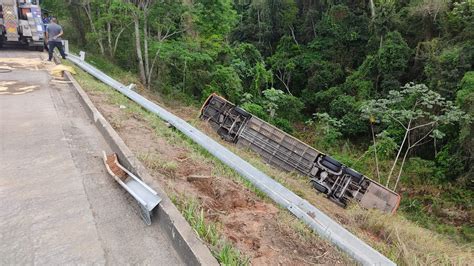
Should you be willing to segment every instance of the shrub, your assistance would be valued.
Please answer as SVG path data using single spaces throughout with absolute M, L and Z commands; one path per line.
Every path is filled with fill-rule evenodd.
M 268 121 L 268 117 L 269 118 L 267 114 L 262 106 L 258 104 L 249 102 L 243 103 L 241 107 L 248 112 L 266 121 Z
M 271 121 L 272 124 L 286 132 L 290 134 L 294 133 L 293 132 L 293 128 L 291 124 L 288 120 L 283 118 L 279 118 L 277 117 Z

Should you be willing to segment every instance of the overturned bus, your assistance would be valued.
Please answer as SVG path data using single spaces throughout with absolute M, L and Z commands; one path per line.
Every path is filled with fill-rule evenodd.
M 296 172 L 308 177 L 309 183 L 318 191 L 323 194 L 340 206 L 345 207 L 349 201 L 354 201 L 366 208 L 375 208 L 384 212 L 393 213 L 397 210 L 400 202 L 400 196 L 395 192 L 387 188 L 329 156 L 319 151 L 268 123 L 249 113 L 216 94 L 212 94 L 205 102 L 201 110 L 200 117 L 209 123 L 222 139 L 250 149 L 258 154 L 270 164 L 289 172 Z

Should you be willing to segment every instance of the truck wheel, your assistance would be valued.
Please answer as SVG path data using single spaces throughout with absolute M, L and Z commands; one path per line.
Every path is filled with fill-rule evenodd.
M 319 192 L 325 194 L 327 194 L 327 188 L 323 186 L 315 181 L 311 180 L 310 182 L 313 187 L 314 188 Z
M 338 166 L 331 163 L 331 162 L 324 159 L 321 161 L 321 165 L 334 172 L 339 172 L 341 168 L 341 166 Z
M 342 164 L 338 161 L 331 157 L 326 155 L 323 159 L 324 160 L 329 162 L 334 165 L 338 167 L 342 166 Z

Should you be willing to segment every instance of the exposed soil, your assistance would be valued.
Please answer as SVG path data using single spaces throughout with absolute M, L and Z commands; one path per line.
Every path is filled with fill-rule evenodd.
M 250 259 L 252 265 L 300 265 L 349 263 L 349 260 L 331 245 L 311 234 L 305 234 L 298 232 L 298 228 L 294 228 L 296 218 L 287 214 L 272 203 L 258 197 L 245 186 L 233 180 L 229 177 L 212 175 L 214 166 L 203 161 L 192 157 L 192 152 L 186 147 L 171 144 L 165 139 L 157 135 L 147 121 L 138 116 L 126 112 L 118 106 L 109 103 L 103 94 L 95 92 L 89 92 L 89 96 L 100 111 L 110 122 L 135 154 L 144 156 L 149 159 L 142 159 L 150 172 L 161 184 L 166 190 L 198 199 L 204 208 L 206 218 L 220 224 L 220 232 Z M 169 163 L 173 163 L 173 167 L 163 166 Z M 185 118 L 192 119 L 189 112 Z M 188 178 L 195 175 L 199 178 Z M 162 163 L 152 163 L 158 160 Z
M 112 155 L 107 155 L 107 158 L 106 163 L 114 175 L 118 177 L 122 180 L 124 180 L 127 176 L 127 174 L 116 164 L 117 162 L 117 155 L 115 154 L 110 154 Z

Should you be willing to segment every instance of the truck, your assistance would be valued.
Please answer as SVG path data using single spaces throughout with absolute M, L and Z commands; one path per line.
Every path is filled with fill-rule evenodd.
M 41 9 L 38 0 L 0 0 L 0 48 L 7 44 L 10 45 L 19 45 L 26 46 L 31 50 L 41 51 L 44 49 L 45 37 L 45 31 L 43 23 Z

